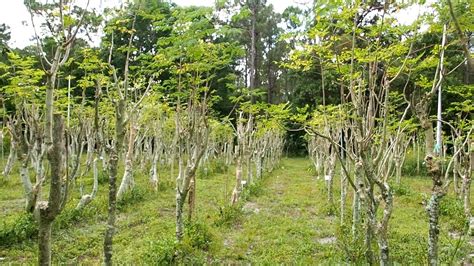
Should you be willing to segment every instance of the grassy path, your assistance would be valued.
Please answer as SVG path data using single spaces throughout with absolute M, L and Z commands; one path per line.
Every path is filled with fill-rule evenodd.
M 315 262 L 327 259 L 331 254 L 331 247 L 334 237 L 336 218 L 325 215 L 322 207 L 325 198 L 324 181 L 315 179 L 309 168 L 310 164 L 308 160 L 298 158 L 294 159 L 286 159 L 280 168 L 269 174 L 264 180 L 259 192 L 248 200 L 243 207 L 245 213 L 241 223 L 229 230 L 224 241 L 223 256 L 233 261 L 238 260 L 263 263 L 267 262 L 292 263 L 296 262 L 305 263 Z

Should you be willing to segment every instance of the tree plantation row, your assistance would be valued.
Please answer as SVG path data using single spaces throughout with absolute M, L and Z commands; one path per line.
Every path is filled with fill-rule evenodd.
M 417 263 L 440 264 L 440 220 L 446 195 L 453 196 L 462 208 L 461 227 L 454 234 L 461 245 L 468 245 L 474 230 L 470 199 L 471 176 L 474 164 L 473 112 L 474 88 L 473 32 L 474 22 L 472 1 L 441 1 L 430 4 L 368 1 L 316 1 L 307 6 L 291 6 L 278 14 L 266 0 L 216 1 L 214 7 L 181 7 L 168 1 L 134 0 L 116 8 L 100 10 L 69 0 L 44 1 L 24 0 L 30 16 L 28 23 L 34 30 L 33 44 L 22 49 L 9 47 L 10 31 L 8 25 L 0 25 L 0 86 L 2 120 L 2 186 L 14 192 L 13 178 L 21 180 L 25 213 L 33 220 L 38 248 L 38 265 L 51 265 L 54 260 L 54 238 L 62 230 L 54 226 L 61 214 L 72 208 L 81 213 L 100 200 L 99 191 L 107 191 L 107 212 L 102 224 L 102 261 L 107 265 L 115 264 L 114 239 L 124 231 L 116 231 L 120 218 L 120 205 L 145 186 L 160 198 L 165 180 L 173 180 L 175 194 L 173 208 L 175 249 L 168 260 L 153 263 L 197 263 L 183 259 L 185 237 L 196 219 L 196 202 L 201 200 L 197 187 L 215 166 L 236 169 L 225 174 L 233 184 L 220 210 L 222 215 L 242 210 L 248 194 L 257 188 L 266 189 L 264 180 L 276 178 L 275 170 L 281 171 L 280 160 L 286 155 L 306 155 L 317 180 L 325 180 L 325 194 L 306 197 L 325 197 L 324 204 L 337 219 L 332 222 L 350 238 L 364 254 L 362 259 L 347 255 L 338 263 L 392 264 L 391 221 L 395 208 L 404 208 L 395 203 L 396 191 L 412 178 L 403 171 L 408 153 L 416 153 L 417 172 L 430 187 L 430 195 L 419 205 L 426 230 L 426 260 Z M 18 229 L 5 223 L 0 230 L 0 246 L 6 250 L 25 241 L 17 241 Z M 457 247 L 451 263 L 470 262 L 471 253 Z M 288 172 L 286 178 L 289 184 L 294 177 Z M 99 181 L 105 175 L 106 183 Z M 98 36 L 100 43 L 92 41 Z

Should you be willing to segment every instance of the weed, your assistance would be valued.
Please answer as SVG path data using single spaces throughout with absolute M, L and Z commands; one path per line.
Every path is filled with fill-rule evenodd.
M 223 207 L 219 207 L 219 212 L 218 217 L 214 223 L 214 225 L 219 226 L 230 226 L 242 218 L 243 214 L 242 210 L 242 206 L 239 204 L 235 205 L 231 205 Z
M 441 219 L 448 224 L 448 230 L 453 231 L 462 232 L 466 227 L 467 220 L 464 211 L 463 206 L 463 202 L 457 198 L 452 196 L 445 196 L 440 203 L 440 211 Z
M 38 233 L 38 226 L 32 214 L 22 213 L 17 216 L 10 221 L 12 222 L 5 222 L 5 221 L 0 224 L 0 246 L 9 246 L 20 243 L 26 240 L 31 239 L 36 237 Z
M 208 251 L 213 241 L 214 237 L 210 230 L 208 226 L 203 223 L 196 221 L 188 222 L 185 227 L 185 234 L 183 242 L 186 245 L 188 245 L 193 248 L 205 251 Z
M 362 228 L 358 228 L 354 234 L 351 231 L 351 227 L 346 225 L 337 227 L 336 236 L 337 240 L 336 243 L 338 248 L 342 254 L 341 257 L 349 262 L 357 264 L 363 264 L 365 261 L 365 254 L 364 235 L 362 231 Z
M 127 206 L 130 206 L 138 203 L 143 201 L 145 199 L 147 192 L 144 188 L 138 187 L 137 186 L 132 189 L 124 193 L 123 197 L 117 203 L 117 208 L 119 211 L 123 211 Z
M 178 244 L 174 237 L 167 237 L 156 241 L 152 241 L 150 242 L 146 252 L 144 254 L 143 261 L 145 264 L 160 265 L 167 265 L 175 263 L 177 259 Z
M 408 196 L 412 195 L 412 192 L 409 186 L 403 183 L 398 184 L 396 183 L 392 184 L 391 183 L 391 188 L 393 192 L 394 195 L 399 196 Z

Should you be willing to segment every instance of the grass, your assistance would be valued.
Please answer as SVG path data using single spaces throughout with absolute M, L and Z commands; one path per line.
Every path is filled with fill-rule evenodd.
M 363 262 L 359 240 L 351 238 L 347 228 L 340 227 L 338 199 L 332 215 L 327 202 L 324 180 L 315 178 L 309 160 L 305 158 L 288 158 L 283 160 L 281 166 L 248 189 L 243 202 L 237 207 L 230 207 L 229 202 L 234 182 L 234 169 L 209 164 L 209 169 L 200 172 L 197 181 L 197 199 L 195 216 L 192 223 L 186 224 L 186 237 L 181 245 L 174 241 L 174 213 L 175 207 L 174 182 L 169 169 L 160 169 L 161 186 L 157 193 L 150 188 L 147 173 L 135 173 L 136 189 L 125 196 L 125 202 L 120 203 L 117 221 L 117 231 L 114 241 L 114 260 L 123 264 L 133 264 L 140 262 L 154 264 L 182 263 L 187 264 L 271 264 L 278 263 L 287 264 L 346 263 L 351 256 L 354 263 Z M 97 198 L 81 212 L 73 210 L 79 199 L 78 186 L 74 189 L 67 207 L 54 223 L 53 263 L 63 263 L 100 264 L 102 260 L 102 244 L 105 227 L 107 204 L 107 184 L 101 183 Z M 430 191 L 430 180 L 424 177 L 404 176 L 402 186 L 395 186 L 394 212 L 390 224 L 390 237 L 391 257 L 395 262 L 405 264 L 418 264 L 426 262 L 428 223 L 423 204 Z M 24 217 L 22 187 L 18 176 L 12 175 L 8 181 L 4 181 L 0 187 L 0 235 L 7 230 L 17 238 L 10 243 L 0 243 L 0 257 L 3 263 L 35 263 L 37 256 L 34 225 Z M 448 236 L 448 232 L 463 230 L 462 208 L 454 197 L 448 196 L 443 199 L 441 223 L 440 254 L 443 263 L 457 263 L 468 252 L 466 241 L 458 241 Z M 86 194 L 90 190 L 92 182 L 90 176 L 83 179 Z M 350 215 L 351 197 L 349 192 L 345 211 L 346 216 Z M 335 198 L 339 198 L 339 178 L 334 180 Z

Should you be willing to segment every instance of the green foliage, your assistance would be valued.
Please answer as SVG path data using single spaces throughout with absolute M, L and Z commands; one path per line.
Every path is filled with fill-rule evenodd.
M 197 174 L 198 179 L 199 178 L 208 178 L 215 174 L 223 174 L 228 172 L 229 166 L 221 159 L 214 159 L 207 163 L 206 163 L 199 167 Z
M 4 97 L 17 105 L 28 103 L 38 103 L 43 96 L 44 98 L 44 87 L 41 82 L 46 72 L 34 67 L 37 62 L 33 57 L 23 57 L 13 52 L 8 52 L 8 63 L 4 63 L 0 62 L 0 79 L 4 79 L 8 80 L 8 84 L 3 87 Z
M 212 160 L 210 163 L 210 168 L 212 173 L 221 174 L 228 173 L 229 169 L 229 165 L 224 162 L 224 160 L 216 159 L 217 160 Z
M 162 265 L 167 265 L 176 263 L 176 255 L 178 248 L 178 243 L 174 237 L 166 237 L 156 241 L 150 241 L 149 245 L 146 250 L 143 257 L 143 262 L 147 264 Z
M 174 237 L 161 237 L 161 239 L 157 241 L 150 241 L 142 257 L 144 263 L 149 264 L 167 265 L 172 264 L 201 264 L 205 262 L 205 257 L 204 253 L 208 252 L 215 238 L 208 226 L 195 220 L 195 222 L 188 222 L 185 227 L 185 233 L 183 241 L 179 244 Z
M 189 220 L 185 226 L 185 235 L 183 240 L 183 244 L 199 250 L 205 251 L 209 251 L 210 247 L 213 242 L 215 237 L 210 230 L 209 226 L 199 221 L 195 221 L 189 222 Z
M 120 201 L 117 202 L 117 210 L 122 211 L 127 208 L 133 206 L 133 205 L 143 201 L 149 193 L 147 190 L 141 187 L 136 186 L 124 193 L 124 194 Z
M 17 215 L 6 221 L 2 221 L 0 225 L 0 246 L 7 247 L 17 244 L 19 244 L 25 241 L 30 240 L 36 238 L 38 231 L 38 226 L 32 214 L 22 213 Z
M 217 219 L 214 221 L 214 225 L 221 227 L 219 226 L 229 227 L 233 225 L 239 221 L 242 218 L 243 214 L 242 207 L 241 203 L 236 205 L 227 205 L 223 207 L 219 207 L 219 211 Z
M 319 209 L 319 213 L 322 215 L 330 217 L 333 216 L 331 217 L 337 216 L 337 215 L 339 212 L 338 206 L 335 204 L 328 204 L 330 203 L 326 204 Z M 322 193 L 323 195 L 326 193 Z
M 166 179 L 164 180 L 160 180 L 158 186 L 158 190 L 161 191 L 174 190 L 175 188 L 175 183 L 171 180 Z
M 347 262 L 358 264 L 366 262 L 364 244 L 364 239 L 363 235 L 362 228 L 358 228 L 356 233 L 352 235 L 351 227 L 346 225 L 338 227 L 336 232 L 337 244 L 338 249 L 342 255 L 341 257 Z
M 101 185 L 108 184 L 109 180 L 109 176 L 107 172 L 103 171 L 99 171 L 98 176 L 98 181 L 99 185 Z
M 406 156 L 406 158 L 402 168 L 402 175 L 407 177 L 412 176 L 425 176 L 427 175 L 426 168 L 423 161 L 423 150 L 420 151 L 420 161 L 418 162 L 417 154 L 417 150 L 408 149 Z M 418 170 L 418 165 L 419 167 L 419 173 Z
M 59 215 L 55 220 L 54 225 L 57 230 L 65 229 L 84 221 L 91 220 L 94 215 L 96 215 L 99 210 L 97 206 L 93 203 L 82 209 L 78 210 L 71 206 L 66 207 Z
M 440 211 L 441 221 L 447 223 L 448 229 L 450 231 L 461 232 L 465 231 L 467 225 L 467 221 L 466 217 L 464 213 L 463 202 L 459 199 L 453 196 L 446 196 L 441 200 L 440 207 Z
M 427 236 L 414 233 L 405 232 L 401 233 L 392 231 L 389 235 L 390 251 L 390 255 L 393 261 L 403 264 L 417 264 L 421 262 L 425 262 L 427 259 Z
M 260 196 L 263 192 L 264 190 L 263 186 L 261 182 L 255 182 L 257 183 L 247 185 L 247 187 L 245 187 L 241 195 L 241 200 L 244 201 L 248 200 L 251 197 L 256 197 Z
M 410 196 L 414 193 L 413 192 L 409 186 L 405 183 L 402 181 L 400 184 L 394 183 L 390 185 L 394 195 L 397 196 Z

